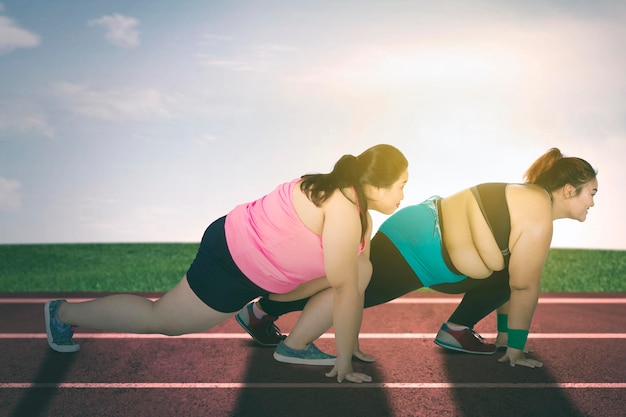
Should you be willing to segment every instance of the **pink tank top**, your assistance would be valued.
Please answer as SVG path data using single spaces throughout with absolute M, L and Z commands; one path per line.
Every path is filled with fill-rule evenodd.
M 225 231 L 228 248 L 235 263 L 250 280 L 263 289 L 275 293 L 285 293 L 294 289 L 300 284 L 325 275 L 322 242 L 321 237 L 306 228 L 296 213 L 292 200 L 292 189 L 299 179 L 278 186 L 274 191 L 258 200 L 235 207 L 226 217 Z
M 299 178 L 290 182 L 282 184 L 269 194 L 255 201 L 237 206 L 226 216 L 225 229 L 226 241 L 233 260 L 239 268 L 253 283 L 272 293 L 286 293 L 293 290 L 300 284 L 326 275 L 324 265 L 323 249 L 321 236 L 314 233 L 305 226 L 296 213 L 292 198 L 293 187 L 301 180 Z M 363 242 L 359 253 L 363 250 Z

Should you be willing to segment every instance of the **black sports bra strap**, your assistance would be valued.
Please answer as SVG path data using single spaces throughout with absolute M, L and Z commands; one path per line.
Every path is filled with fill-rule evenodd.
M 508 260 L 510 253 L 508 246 L 511 228 L 509 211 L 505 193 L 507 183 L 485 183 L 470 188 L 481 210 L 486 221 L 489 226 L 498 245 L 505 259 L 505 264 L 508 264 Z

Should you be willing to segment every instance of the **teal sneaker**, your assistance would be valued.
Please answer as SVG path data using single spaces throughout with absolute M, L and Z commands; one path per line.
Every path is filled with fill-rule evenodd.
M 71 353 L 79 350 L 80 346 L 72 341 L 73 333 L 72 326 L 61 321 L 58 317 L 58 309 L 60 305 L 64 300 L 53 300 L 45 303 L 44 309 L 45 317 L 45 321 L 48 343 L 53 350 L 63 353 Z
M 304 350 L 296 350 L 289 347 L 282 341 L 280 341 L 273 355 L 275 359 L 280 362 L 292 364 L 314 365 L 321 366 L 334 365 L 336 357 L 325 353 L 320 350 L 311 342 Z

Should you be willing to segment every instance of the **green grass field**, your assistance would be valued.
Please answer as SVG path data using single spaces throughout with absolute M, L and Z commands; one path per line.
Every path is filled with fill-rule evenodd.
M 108 292 L 165 292 L 178 282 L 194 258 L 197 247 L 196 243 L 138 244 L 71 244 L 41 245 L 0 245 L 0 292 L 40 292 L 44 291 L 81 292 L 103 291 Z M 626 251 L 565 249 L 551 249 L 542 279 L 542 292 L 626 292 Z

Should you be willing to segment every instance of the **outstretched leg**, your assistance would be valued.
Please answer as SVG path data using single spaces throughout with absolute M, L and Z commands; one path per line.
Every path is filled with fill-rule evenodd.
M 117 294 L 79 303 L 64 302 L 59 306 L 58 316 L 61 321 L 75 326 L 131 333 L 158 333 L 168 335 L 178 335 L 197 332 L 206 330 L 222 322 L 233 314 L 216 311 L 201 301 L 191 289 L 185 275 L 177 285 L 155 302 L 146 298 L 129 294 Z

